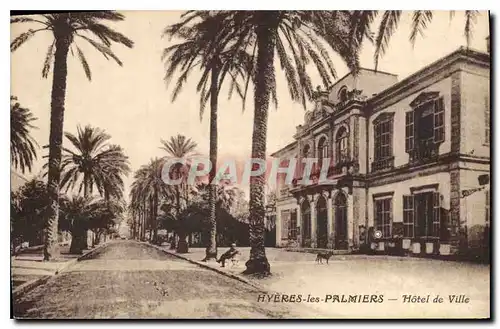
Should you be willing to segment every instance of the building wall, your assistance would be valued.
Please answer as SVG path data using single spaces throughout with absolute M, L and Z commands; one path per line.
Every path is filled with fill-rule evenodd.
M 486 109 L 489 104 L 489 69 L 462 58 L 447 62 L 438 62 L 432 72 L 427 68 L 414 74 L 408 82 L 390 89 L 369 101 L 369 105 L 375 107 L 365 109 L 351 108 L 341 115 L 333 114 L 330 125 L 326 122 L 300 137 L 295 152 L 301 152 L 300 146 L 308 142 L 314 150 L 311 156 L 317 155 L 317 147 L 320 137 L 326 136 L 335 162 L 335 135 L 342 124 L 349 128 L 349 151 L 351 158 L 358 160 L 360 175 L 369 174 L 366 178 L 352 177 L 354 188 L 342 188 L 347 198 L 347 226 L 349 250 L 355 250 L 364 243 L 360 235 L 361 230 L 374 226 L 374 195 L 392 193 L 392 223 L 403 223 L 403 196 L 412 194 L 411 188 L 436 185 L 441 197 L 441 208 L 448 210 L 451 236 L 429 248 L 434 242 L 414 239 L 410 249 L 414 253 L 450 254 L 465 248 L 484 248 L 486 216 L 486 190 L 489 186 L 466 197 L 462 197 L 463 190 L 479 188 L 478 175 L 490 172 L 489 159 L 490 149 L 485 137 Z M 445 141 L 439 145 L 439 154 L 451 156 L 440 157 L 438 162 L 408 166 L 409 156 L 405 150 L 406 112 L 412 110 L 410 103 L 423 92 L 439 92 L 439 97 L 443 97 L 445 109 L 444 118 Z M 394 113 L 392 150 L 395 170 L 384 173 L 370 174 L 371 166 L 374 156 L 374 130 L 373 121 L 383 112 Z M 357 77 L 346 76 L 329 90 L 329 99 L 333 104 L 338 103 L 337 95 L 340 88 L 347 85 L 347 90 L 359 89 L 368 97 L 389 87 L 397 81 L 396 77 L 385 74 L 379 74 L 363 69 Z M 335 185 L 324 187 L 323 192 L 331 192 L 327 201 L 328 209 L 328 248 L 335 248 L 335 207 L 333 203 L 338 191 Z M 297 226 L 301 226 L 300 208 L 295 197 L 288 195 L 278 202 L 278 221 L 282 209 L 297 209 Z M 311 198 L 311 247 L 316 247 L 316 202 L 318 195 L 316 189 L 314 197 L 302 192 L 302 197 Z M 290 243 L 280 231 L 277 245 L 287 247 Z M 300 231 L 296 244 L 301 245 Z M 277 231 L 285 226 L 278 224 Z M 414 243 L 417 251 L 412 250 Z
M 486 190 L 489 190 L 489 185 L 482 190 L 476 192 L 466 197 L 460 199 L 461 227 L 466 227 L 467 237 L 467 248 L 479 248 L 484 237 L 484 232 L 486 221 Z M 472 165 L 463 164 L 460 166 L 468 169 L 460 169 L 460 180 L 461 190 L 466 190 L 480 187 L 478 183 L 478 177 L 480 174 L 489 173 L 489 165 Z
M 407 195 L 411 194 L 410 188 L 434 184 L 436 183 L 440 184 L 437 191 L 443 196 L 442 207 L 446 209 L 450 209 L 450 176 L 449 172 L 441 172 L 439 173 L 422 177 L 418 177 L 402 181 L 388 185 L 384 185 L 375 187 L 370 187 L 368 190 L 367 206 L 368 210 L 368 226 L 374 226 L 374 215 L 373 196 L 381 193 L 394 192 L 392 199 L 393 215 L 393 222 L 403 222 L 403 195 Z
M 490 83 L 489 70 L 482 68 L 466 66 L 461 73 L 461 141 L 462 139 L 460 153 L 465 154 L 472 154 L 476 156 L 490 157 L 490 148 L 485 137 L 486 109 L 489 103 L 489 93 Z

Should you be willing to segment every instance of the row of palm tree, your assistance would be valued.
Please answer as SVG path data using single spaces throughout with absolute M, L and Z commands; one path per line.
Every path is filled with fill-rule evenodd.
M 359 66 L 359 52 L 364 41 L 375 42 L 375 62 L 383 54 L 397 26 L 402 13 L 398 11 L 258 11 L 189 11 L 182 16 L 180 22 L 166 29 L 165 35 L 183 39 L 179 46 L 167 48 L 165 52 L 167 81 L 171 79 L 175 70 L 180 72 L 174 91 L 174 97 L 178 94 L 192 69 L 199 66 L 203 73 L 197 89 L 200 93 L 200 114 L 209 98 L 211 107 L 211 158 L 216 159 L 217 96 L 227 73 L 231 78 L 231 90 L 235 89 L 245 102 L 250 81 L 254 86 L 254 116 L 252 140 L 252 158 L 265 160 L 268 112 L 270 100 L 277 105 L 275 70 L 275 62 L 279 61 L 285 76 L 291 98 L 306 107 L 306 102 L 311 98 L 313 90 L 308 68 L 316 68 L 324 84 L 328 86 L 337 75 L 329 53 L 334 51 L 354 73 Z M 11 23 L 38 23 L 42 27 L 20 34 L 11 44 L 12 52 L 38 32 L 51 31 L 55 38 L 49 48 L 42 75 L 47 78 L 51 62 L 54 61 L 49 152 L 49 192 L 51 203 L 46 236 L 45 260 L 53 257 L 58 217 L 58 194 L 59 190 L 68 53 L 76 37 L 80 37 L 96 48 L 107 59 L 111 58 L 122 64 L 110 49 L 111 43 L 119 43 L 131 48 L 134 42 L 108 27 L 102 22 L 123 20 L 124 16 L 114 12 L 94 12 L 90 13 L 67 13 L 42 15 L 42 19 L 28 18 L 12 18 Z M 250 232 L 251 250 L 246 273 L 270 273 L 270 266 L 265 254 L 264 241 L 264 175 L 252 180 L 250 191 Z M 414 11 L 410 39 L 413 43 L 417 35 L 421 33 L 432 19 L 432 11 Z M 466 11 L 465 33 L 468 41 L 476 13 L 472 11 Z M 89 79 L 91 75 L 89 66 L 81 50 L 76 45 L 76 51 Z M 371 29 L 377 15 L 382 15 L 382 19 L 374 41 Z M 214 220 L 213 203 L 215 192 L 211 190 L 210 221 Z M 207 258 L 213 257 L 215 248 L 213 240 L 207 249 Z M 97 42 L 86 35 L 95 36 Z
M 122 220 L 125 209 L 123 203 L 112 200 L 105 200 L 104 198 L 86 197 L 79 195 L 69 196 L 62 193 L 60 197 L 61 206 L 59 210 L 60 220 L 58 230 L 62 232 L 70 232 L 73 238 L 79 235 L 85 230 L 90 230 L 94 233 L 92 245 L 98 244 L 103 236 L 112 232 L 115 226 Z M 43 243 L 43 228 L 45 224 L 45 216 L 48 206 L 47 200 L 48 196 L 46 184 L 38 176 L 27 182 L 16 191 L 11 192 L 11 219 L 12 251 L 15 252 L 22 242 L 27 242 L 32 246 Z
M 169 185 L 165 183 L 163 175 L 164 167 L 169 158 L 185 158 L 195 154 L 195 150 L 198 144 L 182 135 L 176 135 L 167 140 L 161 140 L 161 149 L 167 153 L 164 156 L 150 160 L 149 164 L 143 166 L 138 170 L 135 173 L 130 194 L 130 210 L 133 218 L 139 218 L 141 238 L 145 238 L 146 227 L 149 227 L 151 232 L 150 237 L 151 241 L 157 241 L 158 221 L 158 213 L 159 209 L 168 205 L 170 210 L 173 210 L 173 216 L 179 218 L 181 213 L 188 203 L 192 187 L 187 182 L 188 165 L 177 163 L 173 166 L 168 174 L 175 180 L 181 179 L 181 183 L 176 185 Z M 179 252 L 186 252 L 188 247 L 185 236 L 179 236 L 179 245 L 171 244 L 172 249 L 176 247 Z M 168 204 L 163 203 L 167 200 Z
M 124 15 L 111 11 L 86 12 L 45 14 L 32 17 L 11 17 L 11 24 L 20 23 L 26 23 L 34 27 L 16 37 L 11 43 L 11 52 L 16 50 L 38 33 L 49 32 L 53 33 L 53 42 L 49 45 L 42 72 L 42 77 L 47 78 L 52 66 L 53 71 L 49 144 L 48 179 L 49 207 L 45 232 L 44 260 L 50 260 L 58 256 L 57 232 L 59 217 L 59 190 L 60 184 L 65 104 L 67 73 L 67 64 L 68 52 L 77 53 L 79 59 L 89 80 L 91 79 L 91 72 L 90 67 L 83 52 L 76 43 L 77 38 L 88 43 L 108 60 L 113 59 L 118 65 L 123 64 L 111 49 L 111 44 L 120 44 L 129 48 L 133 48 L 133 41 L 106 25 L 109 22 L 124 21 Z

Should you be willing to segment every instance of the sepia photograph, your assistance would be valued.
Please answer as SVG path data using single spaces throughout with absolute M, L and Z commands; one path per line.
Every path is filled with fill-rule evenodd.
M 425 319 L 491 319 L 491 217 L 492 205 L 490 157 L 491 115 L 491 12 L 484 10 L 147 10 L 67 11 L 10 11 L 10 262 L 11 318 L 17 321 L 43 319 Z

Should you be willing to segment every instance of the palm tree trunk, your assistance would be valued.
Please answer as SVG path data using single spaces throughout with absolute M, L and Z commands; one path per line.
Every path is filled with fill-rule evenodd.
M 212 166 L 209 175 L 209 197 L 208 201 L 209 213 L 209 235 L 208 244 L 206 250 L 206 255 L 204 261 L 217 258 L 217 247 L 216 236 L 217 232 L 216 227 L 216 209 L 217 187 L 213 182 L 216 174 L 217 157 L 218 147 L 217 113 L 218 111 L 218 81 L 219 69 L 217 65 L 214 65 L 211 72 L 211 87 L 210 104 L 211 108 L 210 117 L 210 150 L 209 152 L 210 162 Z
M 157 188 L 155 185 L 154 194 L 154 203 L 153 207 L 154 225 L 154 236 L 153 241 L 156 245 L 158 242 L 158 222 L 157 224 L 158 210 L 159 197 L 158 193 Z
M 83 250 L 88 249 L 88 230 L 87 225 L 84 224 L 88 222 L 87 218 L 84 223 L 83 228 L 81 240 L 81 249 Z M 89 179 L 86 177 L 83 178 L 85 179 L 84 186 L 84 196 L 87 200 L 90 196 L 90 192 Z
M 188 245 L 186 239 L 186 235 L 182 226 L 180 223 L 179 228 L 180 228 L 178 233 L 179 239 L 176 250 L 179 253 L 187 253 L 188 251 Z M 176 185 L 176 186 L 177 218 L 180 222 L 181 204 L 180 199 L 181 197 L 181 193 L 180 188 L 181 184 Z
M 59 215 L 59 204 L 60 174 L 61 152 L 63 135 L 64 113 L 67 72 L 67 57 L 70 44 L 70 37 L 67 31 L 61 31 L 63 34 L 55 32 L 56 44 L 56 48 L 54 56 L 54 68 L 51 101 L 51 111 L 49 145 L 48 188 L 47 186 L 49 203 L 46 225 L 44 229 L 44 235 L 46 236 L 44 248 L 44 260 L 47 261 L 59 257 L 59 248 L 57 238 Z
M 276 29 L 271 26 L 272 22 L 272 16 L 267 18 L 269 12 L 262 12 L 261 25 L 256 29 L 258 50 L 257 55 L 256 77 L 254 99 L 254 123 L 252 139 L 252 158 L 265 161 L 266 151 L 266 147 L 268 112 L 271 85 L 273 77 L 274 63 L 274 46 Z M 264 221 L 265 213 L 264 196 L 265 176 L 261 175 L 257 177 L 252 177 L 250 188 L 249 218 L 250 258 L 246 263 L 246 269 L 244 273 L 249 274 L 257 273 L 264 275 L 270 274 L 270 266 L 265 253 L 265 232 Z

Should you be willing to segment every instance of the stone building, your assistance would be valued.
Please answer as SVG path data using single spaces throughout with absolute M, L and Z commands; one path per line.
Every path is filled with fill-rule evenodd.
M 490 169 L 490 55 L 486 53 L 461 48 L 400 81 L 393 74 L 361 68 L 356 75 L 349 73 L 325 91 L 316 91 L 314 109 L 306 112 L 303 125 L 298 126 L 292 142 L 271 156 L 281 159 L 281 167 L 286 167 L 292 157 L 298 161 L 293 181 L 288 185 L 285 174 L 278 175 L 278 185 L 276 246 L 343 250 L 353 252 L 364 248 L 386 253 L 396 249 L 418 254 L 452 254 L 463 248 L 467 250 L 484 247 L 489 230 L 490 212 L 489 182 L 479 182 L 478 177 L 488 181 Z M 316 162 L 308 172 L 304 158 L 317 158 Z M 324 183 L 319 179 L 322 167 L 328 181 Z M 312 180 L 313 184 L 303 184 L 306 175 Z

